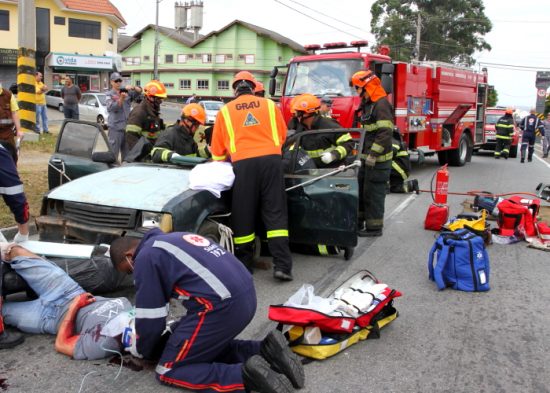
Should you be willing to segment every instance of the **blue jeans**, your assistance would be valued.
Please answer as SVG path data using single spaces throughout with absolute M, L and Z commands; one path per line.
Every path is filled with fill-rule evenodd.
M 5 323 L 16 327 L 24 332 L 42 334 L 42 333 L 57 334 L 58 325 L 72 300 L 80 294 L 85 292 L 68 274 L 56 265 L 42 258 L 33 258 L 20 256 L 13 259 L 11 266 L 28 284 L 36 293 L 40 297 L 36 300 L 21 302 L 5 302 L 2 311 Z
M 36 108 L 36 130 L 40 132 L 40 125 L 41 123 L 43 133 L 44 132 L 49 132 L 48 129 L 48 125 L 47 110 L 46 105 L 38 105 L 37 103 Z
M 79 109 L 78 104 L 74 105 L 64 105 L 63 107 L 64 115 L 65 119 L 74 119 L 79 120 Z

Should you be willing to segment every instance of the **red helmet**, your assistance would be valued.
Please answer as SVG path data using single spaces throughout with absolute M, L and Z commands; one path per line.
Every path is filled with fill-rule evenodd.
M 295 97 L 292 101 L 291 111 L 297 112 L 312 113 L 317 112 L 319 109 L 321 104 L 319 98 L 311 94 L 306 93 Z
M 505 113 L 506 114 L 511 114 L 509 115 L 513 114 L 513 109 L 511 108 L 506 108 Z
M 147 83 L 144 87 L 144 94 L 147 96 L 153 96 L 161 98 L 166 98 L 167 96 L 167 92 L 166 88 L 163 83 L 157 80 L 151 80 L 151 81 Z
M 256 93 L 265 92 L 265 89 L 263 83 L 259 81 L 255 81 L 256 84 L 254 92 Z
M 242 81 L 244 81 L 252 83 L 252 89 L 254 89 L 257 83 L 257 82 L 254 77 L 250 72 L 246 71 L 241 71 L 236 74 L 235 75 L 232 82 L 232 88 L 235 89 L 238 83 Z
M 204 125 L 206 121 L 206 114 L 204 108 L 200 105 L 196 103 L 191 103 L 184 106 L 182 112 L 182 118 L 190 118 L 196 121 L 202 125 Z

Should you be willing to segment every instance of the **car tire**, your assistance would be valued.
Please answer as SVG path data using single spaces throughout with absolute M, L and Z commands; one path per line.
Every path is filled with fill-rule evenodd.
M 58 107 L 59 112 L 63 113 L 64 112 L 63 105 L 64 104 L 59 104 Z
M 207 219 L 201 225 L 198 230 L 198 234 L 206 238 L 211 241 L 220 244 L 221 236 L 218 229 L 218 223 L 211 221 Z
M 102 115 L 98 115 L 96 120 L 98 124 L 104 128 L 105 128 L 105 120 Z
M 465 165 L 469 161 L 471 160 L 472 150 L 472 142 L 470 136 L 465 131 L 461 136 L 458 144 L 458 148 L 453 150 L 448 151 L 448 162 L 450 166 L 456 166 L 460 167 Z

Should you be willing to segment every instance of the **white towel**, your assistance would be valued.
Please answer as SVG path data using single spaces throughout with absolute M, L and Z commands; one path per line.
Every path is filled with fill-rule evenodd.
M 197 165 L 189 172 L 189 188 L 195 190 L 208 190 L 218 198 L 220 198 L 222 191 L 229 190 L 233 185 L 235 176 L 234 175 L 231 163 L 225 162 L 213 161 L 206 163 Z

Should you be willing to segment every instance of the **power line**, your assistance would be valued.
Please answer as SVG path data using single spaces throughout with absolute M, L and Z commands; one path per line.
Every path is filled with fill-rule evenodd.
M 327 26 L 333 29 L 350 36 L 358 39 L 362 39 L 364 37 L 360 37 L 343 30 L 317 19 L 298 10 L 286 4 L 285 4 L 278 0 L 274 0 L 275 2 L 280 4 L 300 14 L 317 22 Z
M 499 68 L 512 69 L 520 71 L 522 70 L 525 71 L 550 71 L 550 68 L 544 67 L 531 66 L 517 65 L 501 63 L 479 62 L 477 62 L 481 65 L 485 65 L 490 66 L 495 68 Z

